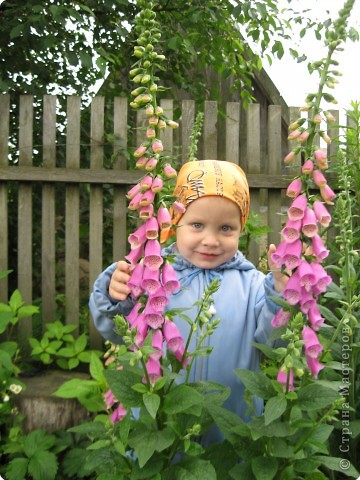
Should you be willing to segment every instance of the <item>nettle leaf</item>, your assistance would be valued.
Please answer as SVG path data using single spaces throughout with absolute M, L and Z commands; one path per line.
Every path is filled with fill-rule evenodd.
M 90 359 L 90 363 L 89 368 L 91 377 L 95 380 L 100 383 L 100 384 L 105 383 L 104 368 L 104 367 L 101 361 L 96 354 L 97 353 L 91 352 Z
M 276 459 L 272 457 L 258 456 L 260 457 L 253 458 L 251 462 L 252 470 L 257 480 L 272 480 L 275 476 L 277 472 L 278 468 L 278 463 Z
M 97 437 L 101 436 L 106 434 L 106 429 L 103 423 L 98 421 L 93 421 L 95 422 L 86 422 L 70 428 L 68 431 L 80 434 L 81 435 L 89 435 Z
M 166 396 L 164 400 L 164 411 L 169 414 L 174 414 L 183 412 L 192 407 L 196 405 L 200 405 L 204 400 L 203 396 L 194 389 L 186 385 L 178 385 L 173 388 Z
M 58 467 L 55 453 L 44 451 L 37 451 L 30 460 L 28 466 L 28 470 L 34 480 L 55 480 Z
M 253 394 L 263 399 L 267 400 L 276 395 L 277 393 L 272 384 L 270 379 L 263 375 L 264 374 L 243 369 L 234 369 L 236 374 L 244 384 L 247 389 Z
M 298 398 L 297 405 L 303 410 L 320 410 L 330 405 L 334 402 L 340 398 L 340 394 L 331 388 L 325 387 L 316 383 L 312 383 L 300 389 L 298 393 Z
M 171 446 L 175 440 L 175 434 L 170 428 L 166 428 L 160 431 L 148 430 L 144 428 L 130 435 L 129 442 L 130 447 L 134 449 L 137 456 L 140 468 L 144 466 L 154 453 L 155 451 L 160 452 Z
M 104 373 L 106 379 L 112 392 L 119 401 L 127 407 L 139 407 L 143 405 L 142 394 L 133 390 L 132 387 L 134 385 L 141 382 L 142 376 L 133 372 L 128 371 L 124 370 L 105 370 Z
M 24 306 L 19 308 L 17 314 L 19 319 L 20 318 L 24 318 L 29 317 L 39 312 L 39 308 L 35 306 Z
M 355 467 L 349 462 L 344 463 L 344 458 L 317 455 L 317 456 L 312 457 L 316 460 L 320 461 L 325 467 L 331 471 L 337 471 L 348 476 L 352 478 L 359 478 L 359 473 Z
M 160 396 L 154 393 L 148 392 L 143 394 L 143 401 L 145 406 L 151 417 L 155 419 L 158 410 L 160 405 Z
M 269 425 L 273 421 L 277 419 L 285 412 L 287 405 L 286 396 L 281 394 L 271 398 L 266 402 L 264 411 L 265 425 Z
M 23 305 L 23 301 L 22 296 L 19 290 L 17 289 L 16 289 L 11 296 L 9 302 L 10 307 L 14 310 L 12 311 L 16 311 Z

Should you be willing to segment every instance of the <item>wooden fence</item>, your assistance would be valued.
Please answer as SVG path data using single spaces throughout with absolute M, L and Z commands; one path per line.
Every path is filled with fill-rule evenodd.
M 42 323 L 53 322 L 57 314 L 57 299 L 60 292 L 64 297 L 64 316 L 67 323 L 79 325 L 80 312 L 81 266 L 86 270 L 86 298 L 99 272 L 111 262 L 124 257 L 128 251 L 126 227 L 127 223 L 127 203 L 124 193 L 142 176 L 141 172 L 128 169 L 126 149 L 138 145 L 144 134 L 144 116 L 128 110 L 127 98 L 116 98 L 106 107 L 104 97 L 94 97 L 89 108 L 84 108 L 79 97 L 67 97 L 65 111 L 66 119 L 59 120 L 58 98 L 45 95 L 35 113 L 33 96 L 20 96 L 17 106 L 13 107 L 9 95 L 0 95 L 0 271 L 13 267 L 17 285 L 26 304 L 34 302 L 34 289 L 40 292 Z M 244 112 L 238 102 L 227 103 L 225 115 L 219 116 L 217 102 L 206 101 L 203 130 L 198 158 L 229 160 L 240 164 L 247 174 L 251 192 L 251 210 L 261 215 L 263 222 L 272 230 L 260 245 L 255 243 L 251 245 L 249 257 L 255 264 L 265 245 L 278 242 L 282 219 L 281 213 L 287 203 L 284 193 L 290 178 L 299 171 L 300 158 L 288 169 L 281 162 L 288 147 L 284 142 L 283 113 L 280 106 L 270 105 L 265 120 L 261 118 L 259 105 L 253 103 Z M 167 152 L 176 156 L 180 163 L 186 160 L 196 110 L 194 101 L 184 100 L 180 106 L 180 130 L 166 129 L 162 138 Z M 29 337 L 33 335 L 33 318 L 21 319 L 18 340 L 25 348 Z M 0 280 L 0 301 L 7 301 L 10 292 L 11 277 Z M 87 313 L 91 345 L 98 348 L 102 343 Z M 88 145 L 84 155 L 82 140 L 82 117 L 86 114 L 89 119 L 87 130 Z M 163 100 L 162 105 L 169 118 L 173 118 L 174 105 L 172 100 Z M 112 138 L 112 161 L 104 154 L 106 145 L 105 138 Z M 300 114 L 296 107 L 285 113 L 290 122 Z M 84 209 L 88 211 L 84 238 L 81 232 Z M 104 249 L 108 250 L 112 242 L 111 258 L 104 258 Z M 129 137 L 129 123 L 136 127 L 131 130 L 137 134 Z M 245 124 L 246 142 L 240 133 Z M 59 258 L 59 235 L 61 239 L 61 258 Z M 18 125 L 13 126 L 13 118 L 18 118 Z M 59 288 L 59 271 L 63 279 Z M 62 201 L 61 216 L 57 210 Z M 61 150 L 63 161 L 58 159 Z M 34 143 L 35 130 L 38 138 Z M 86 250 L 81 246 L 86 241 Z

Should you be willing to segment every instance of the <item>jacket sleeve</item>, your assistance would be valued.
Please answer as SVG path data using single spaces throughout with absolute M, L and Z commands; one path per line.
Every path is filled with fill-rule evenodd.
M 276 291 L 274 287 L 274 281 L 272 273 L 270 273 L 265 276 L 263 285 L 265 297 L 265 301 L 262 303 L 261 310 L 259 313 L 257 326 L 255 334 L 255 341 L 261 343 L 269 343 L 268 340 L 271 335 L 273 331 L 274 327 L 272 327 L 271 322 L 276 313 L 281 309 L 280 305 L 275 302 L 271 297 L 276 297 L 281 298 L 281 294 Z
M 111 298 L 108 292 L 111 277 L 116 267 L 116 263 L 114 263 L 99 275 L 94 284 L 93 291 L 90 296 L 89 303 L 90 312 L 96 328 L 104 339 L 108 340 L 116 344 L 122 343 L 121 336 L 115 333 L 114 328 L 115 327 L 114 318 L 115 314 L 124 315 L 128 315 L 133 307 L 134 303 L 132 299 L 130 298 L 120 302 Z

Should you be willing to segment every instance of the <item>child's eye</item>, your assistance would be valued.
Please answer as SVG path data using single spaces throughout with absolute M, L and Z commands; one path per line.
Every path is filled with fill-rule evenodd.
M 192 224 L 193 228 L 197 229 L 201 229 L 202 228 L 202 224 L 200 223 L 194 223 Z
M 221 231 L 227 233 L 231 231 L 232 231 L 232 227 L 228 225 L 224 225 L 221 227 Z

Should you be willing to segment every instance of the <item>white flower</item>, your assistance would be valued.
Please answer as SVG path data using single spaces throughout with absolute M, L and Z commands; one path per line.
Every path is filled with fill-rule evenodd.
M 216 314 L 216 310 L 214 306 L 215 305 L 211 305 L 209 308 L 208 312 L 213 316 Z
M 3 400 L 4 402 L 8 402 L 10 399 L 9 395 L 5 394 Z
M 22 388 L 20 385 L 12 384 L 11 384 L 9 388 L 11 392 L 16 393 L 14 394 L 19 394 L 21 392 Z

